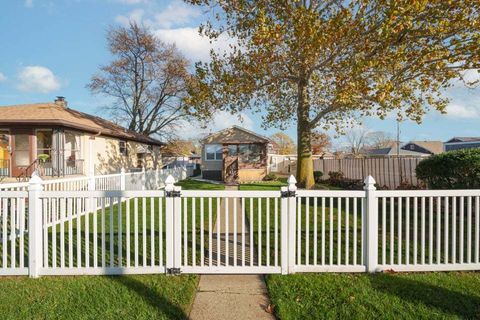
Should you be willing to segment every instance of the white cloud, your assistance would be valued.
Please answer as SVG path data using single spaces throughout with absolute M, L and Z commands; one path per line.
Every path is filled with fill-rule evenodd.
M 212 48 L 215 50 L 222 51 L 227 50 L 230 42 L 226 37 L 223 37 L 218 41 L 211 43 L 209 39 L 200 35 L 197 28 L 193 27 L 184 27 L 186 28 L 166 29 L 158 29 L 154 31 L 158 38 L 167 43 L 175 43 L 177 47 L 186 56 L 193 61 L 202 60 L 204 61 L 209 59 L 209 53 Z
M 174 26 L 183 25 L 190 22 L 194 19 L 200 16 L 200 12 L 198 8 L 178 0 L 174 0 L 162 11 L 154 15 L 154 23 L 161 28 L 170 28 Z
M 139 24 L 143 22 L 142 21 L 144 14 L 144 10 L 142 9 L 136 9 L 132 11 L 131 11 L 128 16 L 120 15 L 117 16 L 115 20 L 122 25 L 126 27 L 128 26 L 130 22 L 135 22 Z
M 446 112 L 447 112 L 446 116 L 453 118 L 463 118 L 465 119 L 480 118 L 480 105 L 478 106 L 473 106 L 454 103 L 447 105 Z
M 0 82 L 2 82 L 6 80 L 7 78 L 1 71 L 0 73 Z
M 50 69 L 42 66 L 27 66 L 22 68 L 18 74 L 18 78 L 19 82 L 16 89 L 27 92 L 33 92 L 46 93 L 60 89 L 61 85 L 59 80 Z
M 209 39 L 200 35 L 197 26 L 202 18 L 202 13 L 197 7 L 187 4 L 179 0 L 173 0 L 165 7 L 159 10 L 157 5 L 153 2 L 131 11 L 125 15 L 119 15 L 115 18 L 116 22 L 126 27 L 131 20 L 148 27 L 155 33 L 158 38 L 167 43 L 175 43 L 181 52 L 188 58 L 193 61 L 203 60 L 204 61 L 209 60 L 209 53 L 211 49 L 222 52 L 229 49 L 229 46 L 233 41 L 226 36 L 221 36 L 219 40 L 211 44 Z M 192 23 L 195 27 L 191 27 Z
M 24 5 L 25 7 L 29 8 L 33 8 L 34 5 L 33 0 L 25 0 Z

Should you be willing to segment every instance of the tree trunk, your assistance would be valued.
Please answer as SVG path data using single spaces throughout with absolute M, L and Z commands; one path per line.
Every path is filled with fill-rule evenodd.
M 297 182 L 299 187 L 310 189 L 314 184 L 313 165 L 311 143 L 311 131 L 309 115 L 309 108 L 308 103 L 306 100 L 306 85 L 300 83 L 298 89 L 297 130 Z
M 297 145 L 298 143 L 297 152 L 297 176 L 298 186 L 303 188 L 310 189 L 314 184 L 313 163 L 310 138 L 311 132 L 310 128 L 307 126 L 303 126 L 299 121 L 297 129 Z

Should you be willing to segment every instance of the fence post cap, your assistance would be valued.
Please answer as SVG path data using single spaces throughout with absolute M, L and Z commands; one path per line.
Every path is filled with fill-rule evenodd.
M 288 190 L 296 190 L 296 185 L 297 181 L 295 177 L 292 175 L 291 174 L 287 180 L 288 186 Z
M 124 172 L 126 172 L 124 167 L 121 168 L 121 173 L 124 174 L 126 173 Z
M 364 181 L 364 189 L 367 190 L 373 190 L 377 189 L 375 187 L 376 182 L 374 178 L 370 175 L 366 177 Z
M 32 174 L 31 178 L 28 183 L 29 185 L 29 190 L 37 190 L 41 190 L 41 185 L 43 181 L 36 171 L 35 170 Z M 36 186 L 40 186 L 40 189 L 38 187 Z
M 166 179 L 165 182 L 165 190 L 170 191 L 174 190 L 174 188 L 175 178 L 170 174 L 169 174 Z

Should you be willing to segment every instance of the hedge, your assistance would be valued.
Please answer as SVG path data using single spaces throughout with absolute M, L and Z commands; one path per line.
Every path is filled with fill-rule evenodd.
M 418 178 L 422 180 L 432 189 L 480 189 L 480 149 L 464 149 L 444 153 L 432 156 L 420 162 L 416 168 L 416 174 Z

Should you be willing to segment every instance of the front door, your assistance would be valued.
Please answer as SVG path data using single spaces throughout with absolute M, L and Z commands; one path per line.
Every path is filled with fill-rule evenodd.
M 225 152 L 226 152 L 224 159 L 224 181 L 228 184 L 234 184 L 238 182 L 238 145 L 234 144 L 226 146 Z
M 20 131 L 16 132 L 12 132 L 12 176 L 17 177 L 23 174 L 27 169 L 33 161 L 32 155 L 33 141 L 33 136 L 31 132 L 25 131 Z M 27 172 L 28 175 L 32 172 Z

